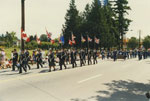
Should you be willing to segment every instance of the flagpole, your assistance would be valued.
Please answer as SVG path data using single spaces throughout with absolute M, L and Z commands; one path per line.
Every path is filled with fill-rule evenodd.
M 89 50 L 89 39 L 88 41 L 89 36 L 87 34 L 87 36 L 88 48 L 87 50 Z
M 83 37 L 81 33 L 81 50 L 82 48 L 82 37 Z
M 24 32 L 25 30 L 25 0 L 21 0 L 21 17 L 22 15 L 21 23 L 21 31 L 23 30 Z M 21 46 L 21 50 L 24 50 L 24 42 L 23 38 L 21 37 Z M 21 33 L 21 34 L 22 37 L 22 32 Z
M 93 40 L 94 44 L 94 50 L 95 48 L 95 35 L 94 38 L 94 42 Z

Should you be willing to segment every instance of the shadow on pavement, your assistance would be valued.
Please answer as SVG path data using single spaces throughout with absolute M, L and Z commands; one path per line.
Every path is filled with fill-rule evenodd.
M 79 98 L 73 99 L 70 100 L 73 101 L 148 101 L 148 100 L 145 95 L 150 89 L 150 85 L 149 83 L 147 84 L 136 82 L 135 82 L 131 80 L 125 81 L 122 80 L 118 81 L 113 81 L 110 83 L 103 84 L 107 86 L 108 90 L 100 91 L 102 90 L 96 91 L 97 95 L 93 96 L 88 98 L 88 100 L 82 99 L 77 99 Z

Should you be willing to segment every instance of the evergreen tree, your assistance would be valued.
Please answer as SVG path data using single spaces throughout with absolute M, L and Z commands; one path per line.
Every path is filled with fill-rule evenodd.
M 115 6 L 114 10 L 115 8 L 115 11 L 117 18 L 116 20 L 118 25 L 117 24 L 118 28 L 118 33 L 120 37 L 120 45 L 122 49 L 123 47 L 123 35 L 126 34 L 127 30 L 128 32 L 128 28 L 130 24 L 131 20 L 127 18 L 126 17 L 127 13 L 128 15 L 128 10 L 132 10 L 131 9 L 128 5 L 128 1 L 126 0 L 116 0 L 114 6 Z
M 66 13 L 65 19 L 66 21 L 64 26 L 63 27 L 63 32 L 65 40 L 65 46 L 68 46 L 69 39 L 71 39 L 71 36 L 73 33 L 76 38 L 76 40 L 81 40 L 80 39 L 79 29 L 80 27 L 81 17 L 79 16 L 79 12 L 76 7 L 75 2 L 75 0 L 71 0 L 69 8 L 69 10 L 67 10 L 67 15 Z M 77 44 L 78 47 L 80 43 L 79 42 L 79 41 L 75 44 Z

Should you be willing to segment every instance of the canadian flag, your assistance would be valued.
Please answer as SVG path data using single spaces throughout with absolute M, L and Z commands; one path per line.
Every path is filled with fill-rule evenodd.
M 23 40 L 27 40 L 27 34 L 23 31 L 25 30 L 21 29 L 21 37 Z
M 30 42 L 30 38 L 29 36 L 26 40 L 26 42 Z
M 91 42 L 93 40 L 89 37 L 88 36 L 88 41 Z
M 51 40 L 51 44 L 54 44 L 55 42 L 55 40 Z
M 69 40 L 69 45 L 73 46 L 72 45 L 72 41 L 70 40 Z

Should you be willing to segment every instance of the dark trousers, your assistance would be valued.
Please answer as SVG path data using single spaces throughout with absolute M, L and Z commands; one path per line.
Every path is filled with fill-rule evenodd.
M 19 67 L 19 73 L 22 73 L 22 67 L 24 71 L 27 72 L 27 67 L 26 69 L 25 64 L 21 64 Z
M 15 71 L 15 67 L 17 67 L 19 69 L 17 66 L 17 61 L 14 62 L 13 60 L 12 71 Z
M 88 58 L 88 65 L 91 65 L 92 63 L 91 58 Z
M 94 65 L 95 64 L 99 63 L 97 62 L 97 58 L 94 58 L 93 61 Z
M 62 70 L 62 69 L 63 64 L 66 70 L 67 68 L 64 62 L 60 62 L 59 64 L 60 66 L 60 70 Z
M 37 61 L 37 68 L 38 70 L 40 66 L 43 68 L 42 62 Z
M 80 64 L 81 68 L 83 64 L 84 66 L 85 64 L 83 59 L 80 59 Z
M 25 65 L 26 69 L 28 67 L 30 71 L 31 68 L 29 64 L 28 65 L 28 61 L 26 61 Z

